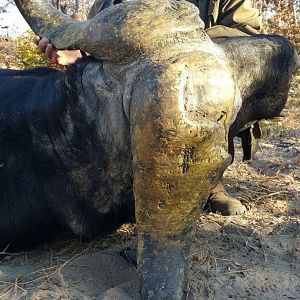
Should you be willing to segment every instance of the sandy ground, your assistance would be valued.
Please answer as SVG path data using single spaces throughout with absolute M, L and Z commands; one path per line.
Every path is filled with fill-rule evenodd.
M 204 214 L 199 217 L 197 232 L 192 248 L 192 266 L 190 272 L 190 280 L 187 289 L 191 298 L 198 299 L 300 299 L 300 124 L 300 98 L 299 79 L 293 86 L 287 110 L 283 111 L 284 117 L 274 121 L 264 122 L 264 137 L 259 144 L 259 150 L 252 162 L 242 163 L 240 149 L 234 163 L 225 173 L 225 183 L 230 192 L 235 196 L 247 202 L 251 209 L 242 216 L 226 217 L 214 214 Z M 101 237 L 89 245 L 65 236 L 60 237 L 54 242 L 25 253 L 12 253 L 0 252 L 0 299 L 30 299 L 34 300 L 55 299 L 117 299 L 121 300 L 139 299 L 137 270 L 132 265 L 119 256 L 119 250 L 128 245 L 134 246 L 136 238 L 134 225 L 125 225 L 116 234 L 106 237 Z

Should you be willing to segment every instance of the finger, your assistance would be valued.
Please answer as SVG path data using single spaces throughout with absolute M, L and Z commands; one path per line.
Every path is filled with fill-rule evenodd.
M 48 43 L 45 49 L 45 52 L 44 52 L 47 57 L 51 58 L 55 55 L 53 54 L 56 54 L 56 50 L 55 49 L 51 43 Z
M 56 52 L 55 53 L 51 58 L 51 62 L 54 64 L 58 64 L 59 63 L 58 60 L 58 56 Z
M 40 51 L 44 53 L 46 48 L 49 43 L 49 40 L 47 38 L 43 37 L 44 38 L 41 38 L 38 44 L 38 49 L 39 47 Z
M 33 41 L 37 46 L 39 43 L 41 38 L 40 37 L 36 35 L 33 40 Z

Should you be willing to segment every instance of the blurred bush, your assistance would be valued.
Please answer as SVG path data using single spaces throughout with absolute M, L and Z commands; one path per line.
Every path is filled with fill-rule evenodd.
M 29 31 L 28 31 L 26 35 L 19 37 L 16 41 L 16 55 L 19 60 L 20 68 L 24 69 L 44 66 L 45 67 L 53 66 L 50 61 L 44 54 L 40 53 L 39 49 L 33 41 L 35 36 L 35 35 L 31 30 Z
M 277 34 L 282 35 L 288 38 L 296 47 L 300 53 L 300 0 L 256 0 L 256 6 L 258 7 L 262 14 L 264 25 L 266 29 L 269 34 Z

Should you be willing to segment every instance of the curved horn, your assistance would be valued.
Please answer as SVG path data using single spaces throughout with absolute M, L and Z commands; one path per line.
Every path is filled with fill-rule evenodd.
M 111 43 L 115 36 L 113 25 L 109 22 L 104 22 L 96 16 L 98 20 L 93 22 L 93 20 L 83 21 L 74 20 L 63 14 L 45 0 L 14 0 L 19 10 L 27 22 L 36 34 L 48 38 L 55 47 L 60 50 L 64 50 L 79 49 L 101 59 L 118 60 L 118 52 L 112 52 Z
M 112 6 L 102 11 L 93 18 L 87 21 L 78 21 L 71 19 L 60 12 L 45 0 L 14 0 L 17 6 L 24 17 L 36 34 L 47 37 L 54 45 L 58 49 L 79 49 L 90 54 L 96 58 L 114 61 L 119 61 L 130 56 L 135 52 L 139 53 L 152 51 L 156 47 L 164 46 L 168 43 L 199 40 L 200 39 L 209 39 L 200 35 L 204 27 L 203 23 L 199 17 L 199 12 L 196 6 L 184 1 L 168 0 L 142 0 L 130 1 L 117 5 Z
M 79 22 L 72 19 L 63 14 L 50 4 L 45 1 L 39 0 L 32 1 L 24 0 L 14 0 L 19 10 L 27 22 L 36 34 L 46 37 L 54 43 L 57 48 L 62 49 L 70 49 L 78 47 L 78 38 L 74 39 L 75 35 L 77 36 L 78 32 L 82 30 L 81 28 L 84 27 L 86 22 Z

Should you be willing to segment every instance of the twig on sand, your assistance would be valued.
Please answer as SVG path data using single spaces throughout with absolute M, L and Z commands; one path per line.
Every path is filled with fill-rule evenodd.
M 273 192 L 266 195 L 262 195 L 262 196 L 256 198 L 255 201 L 258 201 L 262 199 L 271 197 L 275 195 L 284 194 L 282 193 L 287 193 L 287 191 L 276 191 L 278 192 Z
M 222 276 L 234 274 L 239 273 L 243 273 L 251 271 L 253 271 L 253 268 L 251 268 L 247 269 L 233 270 L 232 271 L 224 272 L 216 274 L 214 275 L 217 276 Z
M 4 299 L 10 293 L 12 293 L 12 297 L 10 299 L 14 300 L 18 300 L 22 298 L 28 292 L 22 287 L 24 287 L 37 282 L 42 281 L 42 283 L 36 288 L 40 288 L 44 283 L 48 281 L 52 278 L 56 276 L 59 280 L 60 286 L 65 287 L 66 285 L 62 273 L 63 268 L 67 266 L 73 260 L 87 252 L 90 248 L 90 246 L 81 252 L 73 256 L 62 264 L 53 266 L 32 272 L 22 277 L 23 278 L 17 277 L 15 278 L 14 282 L 6 281 L 0 281 L 0 284 L 9 285 L 7 289 L 0 295 L 0 299 Z M 48 273 L 30 280 L 25 281 L 26 278 L 33 275 L 41 273 L 47 271 L 51 271 L 49 270 L 54 270 L 50 274 Z M 18 288 L 24 292 L 18 296 Z

